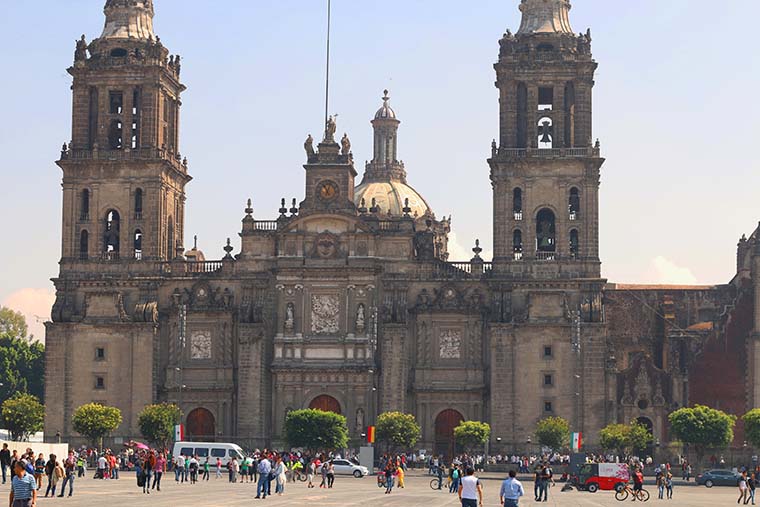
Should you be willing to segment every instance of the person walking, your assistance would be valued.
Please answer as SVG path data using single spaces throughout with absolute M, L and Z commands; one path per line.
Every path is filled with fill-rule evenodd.
M 386 488 L 385 494 L 390 494 L 392 491 L 394 483 L 394 469 L 392 463 L 388 461 L 384 469 L 385 474 Z
M 38 457 L 34 462 L 34 477 L 37 482 L 37 490 L 40 490 L 42 486 L 42 479 L 45 473 L 46 462 L 44 458 L 44 454 L 40 453 Z
M 142 472 L 143 476 L 142 487 L 144 494 L 150 494 L 151 484 L 151 479 L 153 475 L 153 469 L 155 465 L 155 459 L 152 454 L 148 454 L 141 460 L 142 464 Z
M 748 495 L 744 502 L 745 506 L 749 501 L 753 505 L 755 505 L 755 491 L 757 484 L 757 478 L 756 473 L 752 473 L 747 479 Z
M 673 477 L 672 473 L 668 473 L 666 477 L 666 481 L 667 499 L 672 499 L 673 491 Z
M 457 466 L 452 466 L 450 474 L 450 483 L 449 492 L 454 493 L 458 492 L 459 488 L 460 473 L 460 468 Z
M 4 443 L 2 449 L 0 452 L 0 468 L 2 472 L 2 484 L 6 484 L 7 477 L 8 471 L 13 476 L 14 470 L 10 469 L 11 463 L 11 454 L 8 447 L 8 443 Z
M 327 463 L 327 488 L 332 489 L 334 484 L 335 478 L 335 472 L 334 465 L 332 461 L 331 461 Z
M 665 478 L 663 473 L 658 467 L 655 471 L 656 475 L 656 485 L 658 489 L 658 499 L 662 500 L 664 498 L 665 482 Z
M 540 501 L 541 487 L 541 469 L 540 465 L 535 468 L 534 473 L 534 499 L 537 503 Z
M 216 465 L 216 479 L 220 479 L 222 476 L 222 462 L 220 458 L 217 458 Z
M 275 493 L 281 496 L 285 490 L 285 484 L 287 479 L 286 474 L 287 469 L 285 465 L 281 456 L 278 456 L 276 462 L 273 472 L 275 479 L 276 486 L 275 487 Z
M 405 477 L 405 473 L 403 464 L 402 464 L 397 467 L 398 487 L 400 489 L 404 489 L 405 487 L 405 483 L 404 481 Z
M 478 478 L 474 475 L 475 473 L 473 467 L 468 467 L 465 473 L 465 477 L 461 479 L 458 490 L 458 494 L 462 507 L 482 507 L 483 503 L 482 486 Z
M 314 476 L 316 472 L 316 468 L 315 464 L 313 460 L 310 460 L 307 466 L 307 488 L 313 488 L 315 487 L 313 482 Z
M 73 488 L 75 476 L 76 462 L 75 456 L 73 451 L 69 451 L 69 454 L 63 464 L 64 478 L 59 496 L 60 497 L 64 497 L 66 486 L 68 483 L 69 487 L 69 497 L 73 496 Z
M 53 497 L 55 495 L 55 491 L 57 482 L 57 478 L 55 478 L 55 470 L 57 462 L 56 461 L 57 457 L 53 454 L 51 454 L 47 463 L 45 467 L 45 473 L 48 479 L 48 485 L 46 491 L 45 497 L 48 497 L 52 490 Z
M 210 468 L 209 457 L 206 457 L 206 459 L 203 465 L 203 473 L 202 480 L 209 481 L 210 472 Z
M 154 489 L 160 492 L 161 490 L 161 480 L 163 475 L 166 471 L 167 463 L 167 459 L 165 458 L 163 453 L 159 453 L 158 457 L 156 458 L 154 470 L 153 480 L 153 484 L 151 485 L 151 489 Z
M 37 496 L 36 481 L 33 475 L 26 473 L 27 462 L 22 459 L 14 463 L 14 475 L 11 480 L 11 489 L 9 503 L 9 507 L 35 507 L 37 500 Z
M 740 494 L 738 499 L 737 504 L 744 502 L 745 504 L 748 497 L 747 476 L 747 472 L 743 471 L 739 480 L 739 484 L 738 485 Z
M 505 480 L 502 484 L 500 492 L 500 497 L 501 505 L 508 507 L 518 507 L 519 500 L 524 494 L 524 489 L 522 484 L 516 478 L 516 470 L 510 470 L 508 479 Z

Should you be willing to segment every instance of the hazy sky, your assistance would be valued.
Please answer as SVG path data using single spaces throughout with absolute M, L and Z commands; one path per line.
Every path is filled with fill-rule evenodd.
M 573 0 L 572 21 L 576 33 L 592 27 L 594 56 L 599 63 L 595 92 L 595 131 L 607 161 L 602 169 L 600 242 L 604 276 L 615 282 L 660 283 L 726 283 L 735 273 L 735 245 L 742 233 L 751 233 L 760 218 L 758 155 L 754 150 L 760 108 L 753 98 L 760 81 L 754 20 L 760 17 L 758 0 L 636 0 Z M 275 218 L 280 197 L 303 197 L 303 139 L 322 130 L 326 0 L 155 0 L 157 33 L 172 52 L 183 55 L 183 80 L 189 89 L 183 96 L 181 152 L 188 157 L 194 181 L 188 187 L 186 247 L 196 233 L 208 258 L 220 258 L 226 237 L 237 238 L 246 198 L 253 198 L 256 218 Z M 493 66 L 502 32 L 519 27 L 518 0 L 333 0 L 333 53 L 331 113 L 339 113 L 339 134 L 349 133 L 358 163 L 371 158 L 371 119 L 385 87 L 391 89 L 392 105 L 402 121 L 399 148 L 413 186 L 425 197 L 439 216 L 453 214 L 453 256 L 465 260 L 476 237 L 491 252 L 491 191 L 486 160 L 498 126 L 498 101 Z M 48 319 L 52 284 L 60 254 L 61 172 L 54 163 L 62 142 L 70 140 L 70 77 L 65 70 L 73 60 L 74 40 L 84 33 L 90 41 L 102 31 L 104 0 L 0 0 L 0 24 L 3 77 L 0 81 L 0 157 L 2 230 L 0 302 Z

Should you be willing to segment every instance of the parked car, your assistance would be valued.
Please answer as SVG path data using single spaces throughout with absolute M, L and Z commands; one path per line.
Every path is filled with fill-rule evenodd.
M 721 470 L 717 469 L 704 472 L 704 473 L 697 475 L 696 482 L 699 485 L 703 485 L 709 488 L 716 486 L 726 486 L 737 487 L 741 479 L 741 475 L 739 473 L 728 470 Z
M 336 475 L 352 475 L 357 478 L 361 478 L 369 475 L 369 470 L 365 467 L 357 464 L 345 459 L 335 459 L 331 460 Z M 320 466 L 317 471 L 318 474 L 321 473 L 322 466 Z

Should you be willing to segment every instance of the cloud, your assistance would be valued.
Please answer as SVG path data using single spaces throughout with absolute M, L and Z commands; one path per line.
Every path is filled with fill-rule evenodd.
M 11 294 L 2 302 L 2 306 L 5 306 L 23 314 L 29 327 L 29 333 L 35 337 L 39 341 L 44 342 L 45 335 L 43 322 L 49 320 L 52 306 L 55 300 L 55 291 L 52 289 L 36 288 L 23 288 Z
M 466 247 L 460 243 L 455 232 L 450 232 L 448 236 L 449 238 L 448 247 L 449 257 L 449 261 L 460 262 L 470 261 L 474 255 L 472 249 L 474 246 L 474 240 Z M 485 261 L 490 261 L 493 255 L 492 251 L 484 248 L 483 252 L 480 254 L 482 259 Z M 482 242 L 480 247 L 483 247 Z
M 652 260 L 652 271 L 655 278 L 654 282 L 661 284 L 696 285 L 698 282 L 697 278 L 689 268 L 680 266 L 668 259 L 662 256 L 658 256 Z

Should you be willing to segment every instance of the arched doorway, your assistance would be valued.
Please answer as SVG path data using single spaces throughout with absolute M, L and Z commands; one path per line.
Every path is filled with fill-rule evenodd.
M 654 436 L 654 426 L 652 421 L 649 417 L 637 417 L 636 422 L 645 427 L 650 434 Z M 655 441 L 653 440 L 643 451 L 648 455 L 654 457 L 655 447 Z
M 465 420 L 463 415 L 458 411 L 451 409 L 446 409 L 437 416 L 435 422 L 435 447 L 434 452 L 438 455 L 444 455 L 449 459 L 453 457 L 456 450 L 456 443 L 454 437 L 454 430 L 459 424 Z
M 327 412 L 332 412 L 338 414 L 342 414 L 341 407 L 340 403 L 336 399 L 331 396 L 327 395 L 320 395 L 312 400 L 308 407 L 311 409 L 316 409 L 321 410 Z
M 214 440 L 216 434 L 215 423 L 215 419 L 212 413 L 208 410 L 204 408 L 196 408 L 188 414 L 186 422 L 186 433 L 189 438 L 198 439 L 205 439 Z

